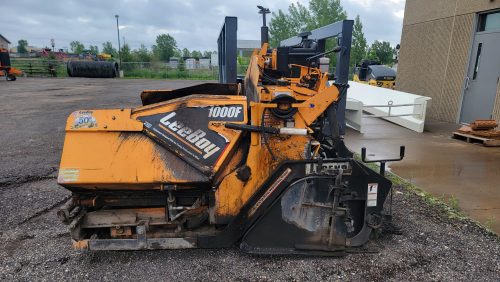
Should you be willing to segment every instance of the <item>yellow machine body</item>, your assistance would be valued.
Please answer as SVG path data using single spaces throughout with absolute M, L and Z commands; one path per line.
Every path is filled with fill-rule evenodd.
M 242 110 L 243 123 L 247 123 L 246 114 L 246 98 L 239 96 L 217 96 L 217 97 L 198 95 L 172 101 L 131 109 L 103 110 L 86 110 L 73 112 L 68 119 L 66 127 L 66 135 L 58 180 L 60 184 L 69 187 L 79 187 L 89 189 L 113 189 L 113 187 L 131 189 L 161 189 L 163 184 L 183 184 L 207 181 L 208 177 L 189 168 L 189 164 L 161 146 L 155 141 L 143 134 L 144 124 L 138 120 L 142 117 L 189 108 L 208 107 L 224 107 L 228 105 L 240 105 Z M 212 174 L 216 174 L 228 156 L 232 153 L 241 133 L 236 131 L 224 128 L 221 122 L 211 121 L 207 128 L 227 139 L 225 147 L 218 150 L 223 152 L 220 158 L 214 163 L 213 167 L 204 167 Z M 186 127 L 175 126 L 171 123 L 160 127 L 165 133 L 171 133 L 176 142 L 184 144 L 189 148 L 202 153 L 205 148 L 197 148 L 196 144 L 199 140 L 192 142 L 185 140 L 189 135 Z
M 365 80 L 360 80 L 358 75 L 356 73 L 353 77 L 353 81 L 356 82 L 357 82 L 370 85 L 372 86 L 385 88 L 390 89 L 395 89 L 395 81 L 393 80 L 379 80 L 371 79 L 367 81 Z
M 267 254 L 313 254 L 336 255 L 350 247 L 361 246 L 367 242 L 373 230 L 383 227 L 383 206 L 391 186 L 391 182 L 353 158 L 353 154 L 344 145 L 339 127 L 343 113 L 339 101 L 346 98 L 348 63 L 342 64 L 344 78 L 334 83 L 329 81 L 329 74 L 318 67 L 328 53 L 337 52 L 340 58 L 349 59 L 349 45 L 326 52 L 324 44 L 308 37 L 308 33 L 300 35 L 300 44 L 270 49 L 265 39 L 261 49 L 253 51 L 244 80 L 237 83 L 206 83 L 173 90 L 145 90 L 141 93 L 142 107 L 101 110 L 88 109 L 75 111 L 68 118 L 58 178 L 59 185 L 71 191 L 73 197 L 58 210 L 58 218 L 68 224 L 75 249 L 104 250 L 128 250 L 230 247 L 239 242 L 243 251 Z M 351 20 L 340 23 L 346 30 L 354 24 Z M 330 32 L 327 39 L 339 33 Z
M 354 69 L 353 81 L 377 87 L 380 87 L 390 89 L 395 89 L 396 71 L 389 67 L 381 64 L 379 62 L 367 60 L 364 60 L 361 64 Z
M 226 222 L 237 214 L 241 208 L 269 176 L 279 163 L 285 160 L 300 160 L 306 158 L 305 152 L 312 139 L 309 135 L 281 135 L 271 136 L 266 142 L 258 132 L 251 132 L 251 142 L 246 165 L 252 173 L 247 181 L 238 180 L 237 171 L 230 171 L 242 155 L 237 145 L 243 132 L 224 127 L 224 118 L 207 121 L 208 130 L 226 139 L 224 146 L 217 152 L 222 152 L 215 162 L 209 165 L 192 158 L 187 148 L 204 153 L 202 148 L 196 148 L 196 142 L 188 141 L 186 132 L 182 133 L 181 128 L 159 124 L 159 134 L 166 133 L 182 146 L 172 146 L 167 149 L 143 132 L 145 128 L 141 118 L 158 114 L 163 115 L 187 108 L 209 108 L 240 105 L 242 120 L 230 122 L 247 124 L 248 109 L 250 109 L 250 124 L 257 126 L 287 127 L 283 121 L 272 116 L 267 110 L 281 106 L 269 102 L 278 95 L 287 95 L 299 101 L 291 106 L 298 109 L 294 119 L 287 122 L 297 129 L 310 130 L 309 126 L 338 98 L 339 92 L 335 86 L 327 86 L 328 75 L 316 69 L 308 72 L 319 76 L 318 88 L 313 90 L 300 86 L 300 78 L 292 80 L 292 84 L 287 86 L 258 86 L 259 74 L 258 69 L 264 67 L 266 55 L 256 51 L 253 56 L 246 77 L 246 83 L 254 87 L 256 100 L 247 102 L 247 97 L 239 95 L 231 96 L 193 95 L 147 106 L 131 109 L 99 110 L 83 110 L 72 113 L 67 120 L 66 134 L 59 172 L 58 183 L 67 188 L 73 188 L 95 190 L 162 190 L 167 185 L 176 185 L 190 187 L 203 183 L 219 183 L 215 195 L 214 221 L 218 223 Z M 296 66 L 301 69 L 301 77 L 308 75 L 307 67 Z M 198 117 L 180 116 L 181 122 Z M 190 128 L 193 132 L 200 128 Z M 267 50 L 267 46 L 263 46 L 262 50 Z M 270 151 L 276 152 L 272 157 Z

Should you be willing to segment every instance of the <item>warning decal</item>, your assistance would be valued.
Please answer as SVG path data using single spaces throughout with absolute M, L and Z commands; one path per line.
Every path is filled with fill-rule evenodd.
M 63 168 L 59 170 L 58 181 L 60 183 L 72 182 L 76 182 L 78 180 L 79 176 L 79 169 L 71 168 Z
M 373 207 L 377 206 L 377 199 L 378 187 L 378 183 L 370 183 L 368 184 L 367 199 L 367 206 L 369 207 Z

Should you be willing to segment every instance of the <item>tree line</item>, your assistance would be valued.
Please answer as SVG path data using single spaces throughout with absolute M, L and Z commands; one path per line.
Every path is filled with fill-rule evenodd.
M 154 46 L 153 44 L 150 49 L 143 44 L 138 49 L 131 49 L 129 44 L 125 42 L 121 47 L 121 56 L 123 62 L 140 62 L 163 61 L 167 61 L 172 57 L 176 57 L 183 58 L 187 57 L 199 59 L 207 57 L 211 58 L 212 51 L 201 51 L 195 50 L 191 51 L 187 48 L 179 49 L 175 38 L 168 34 L 161 34 L 157 36 Z M 72 41 L 70 44 L 70 52 L 78 55 L 86 53 L 97 55 L 101 53 L 110 54 L 113 58 L 117 59 L 119 55 L 118 51 L 110 41 L 104 42 L 100 51 L 98 45 L 89 45 L 88 47 L 79 41 Z M 28 44 L 27 40 L 22 39 L 18 41 L 18 53 L 28 53 Z
M 303 5 L 298 2 L 290 5 L 287 11 L 278 10 L 277 12 L 273 12 L 269 25 L 270 39 L 271 46 L 277 47 L 280 41 L 296 35 L 304 31 L 308 31 L 339 21 L 347 19 L 347 13 L 343 8 L 339 0 L 310 0 L 308 6 Z M 350 61 L 352 65 L 358 64 L 365 59 L 375 60 L 388 65 L 393 65 L 393 57 L 396 51 L 389 42 L 383 41 L 375 41 L 369 46 L 363 32 L 363 25 L 358 14 L 355 19 L 353 30 L 353 37 Z M 331 50 L 336 43 L 332 40 L 327 40 L 326 49 Z M 336 56 L 332 54 L 330 57 L 332 63 L 336 63 Z
M 123 46 L 121 46 L 121 56 L 123 62 L 139 62 L 162 61 L 167 61 L 172 57 L 185 58 L 189 57 L 198 59 L 211 56 L 212 52 L 208 51 L 201 52 L 196 50 L 190 51 L 186 48 L 180 50 L 177 46 L 175 38 L 168 34 L 161 34 L 157 36 L 154 46 L 153 44 L 150 49 L 143 44 L 137 49 L 131 49 L 128 43 L 124 42 Z M 111 42 L 108 41 L 102 44 L 102 53 L 110 54 L 113 57 L 118 58 L 118 52 L 116 48 L 114 48 Z M 86 50 L 84 45 L 78 41 L 72 41 L 70 44 L 71 53 L 80 54 Z M 97 55 L 99 51 L 98 47 L 90 45 L 88 50 L 92 54 Z
M 347 14 L 339 0 L 310 0 L 307 6 L 298 3 L 292 3 L 286 11 L 279 10 L 273 13 L 269 24 L 270 44 L 274 47 L 278 46 L 280 41 L 296 35 L 304 31 L 308 31 L 339 21 L 347 19 Z M 210 51 L 203 52 L 194 50 L 190 51 L 186 48 L 180 50 L 174 37 L 168 34 L 160 34 L 149 50 L 143 43 L 139 48 L 132 50 L 126 42 L 121 48 L 122 62 L 133 62 L 167 61 L 172 57 L 190 57 L 199 58 L 212 56 Z M 377 40 L 369 46 L 363 32 L 363 25 L 358 14 L 354 22 L 351 55 L 351 66 L 358 64 L 365 59 L 375 60 L 388 65 L 393 65 L 393 57 L 396 52 L 389 42 Z M 71 41 L 70 46 L 71 52 L 77 54 L 88 52 L 94 55 L 99 54 L 99 48 L 95 45 L 89 45 L 87 50 L 85 45 L 79 41 Z M 110 41 L 102 43 L 102 52 L 118 58 L 118 53 Z M 28 42 L 24 40 L 18 40 L 18 53 L 27 53 Z M 334 48 L 336 42 L 332 39 L 328 39 L 326 45 L 326 49 L 330 50 Z M 337 57 L 333 54 L 329 54 L 331 64 L 335 65 Z

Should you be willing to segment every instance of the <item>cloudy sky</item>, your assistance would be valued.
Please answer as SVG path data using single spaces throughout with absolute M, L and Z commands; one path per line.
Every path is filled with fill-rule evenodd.
M 71 41 L 78 40 L 86 45 L 97 45 L 101 49 L 103 41 L 111 41 L 115 46 L 117 41 L 115 14 L 119 14 L 121 37 L 135 49 L 142 43 L 149 47 L 153 44 L 157 34 L 170 33 L 177 41 L 178 47 L 193 50 L 215 50 L 217 38 L 224 16 L 238 16 L 238 39 L 260 39 L 261 20 L 255 5 L 262 4 L 275 12 L 279 9 L 286 10 L 290 3 L 297 0 L 275 0 L 271 1 L 255 0 L 129 0 L 19 0 L 1 1 L 0 33 L 16 45 L 19 39 L 27 39 L 31 46 L 44 47 L 50 45 L 50 39 L 55 38 L 56 49 L 67 47 Z M 405 0 L 340 0 L 350 19 L 359 14 L 364 25 L 365 35 L 370 43 L 375 40 L 388 40 L 394 45 L 400 41 Z M 307 6 L 308 0 L 298 0 Z

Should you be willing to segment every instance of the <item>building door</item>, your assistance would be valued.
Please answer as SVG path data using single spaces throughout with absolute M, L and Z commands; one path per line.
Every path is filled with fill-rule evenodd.
M 491 119 L 500 77 L 500 12 L 479 15 L 479 25 L 474 40 L 472 54 L 466 79 L 461 113 L 460 122 L 468 124 L 477 119 Z

